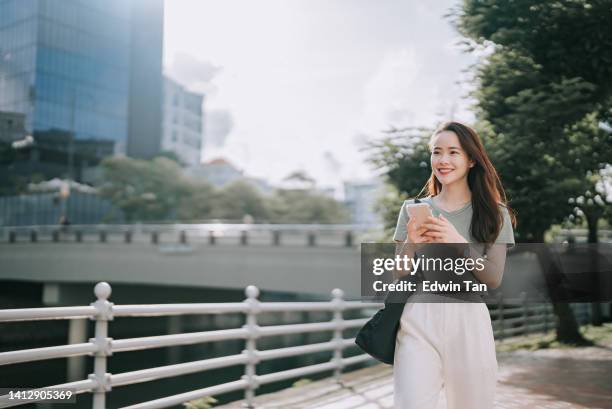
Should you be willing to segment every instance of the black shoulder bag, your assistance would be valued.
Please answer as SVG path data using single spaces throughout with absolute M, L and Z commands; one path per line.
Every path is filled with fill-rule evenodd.
M 399 328 L 401 317 L 407 300 L 411 293 L 407 291 L 397 293 L 389 293 L 385 300 L 384 307 L 377 312 L 359 331 L 356 337 L 355 342 L 362 350 L 381 362 L 388 364 L 393 365 L 397 333 Z M 417 270 L 418 277 L 422 279 L 422 271 Z M 409 281 L 405 278 L 398 281 Z M 414 202 L 419 203 L 418 198 Z
M 354 341 L 362 350 L 381 362 L 388 364 L 393 365 L 397 332 L 398 332 L 401 317 L 407 300 L 411 293 L 407 291 L 396 293 L 392 293 L 388 294 L 385 300 L 384 307 L 377 312 L 359 331 Z M 409 281 L 405 279 L 401 281 Z

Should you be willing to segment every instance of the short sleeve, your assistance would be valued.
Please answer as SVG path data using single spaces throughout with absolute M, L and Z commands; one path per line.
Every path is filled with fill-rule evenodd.
M 504 206 L 500 206 L 502 212 L 503 218 L 503 224 L 499 234 L 496 240 L 495 239 L 495 244 L 508 244 L 508 247 L 513 247 L 515 243 L 514 234 L 511 218 L 508 209 Z
M 405 242 L 407 235 L 406 225 L 408 221 L 405 208 L 407 203 L 411 201 L 404 201 L 402 205 L 398 216 L 397 223 L 394 234 L 393 239 L 395 241 Z

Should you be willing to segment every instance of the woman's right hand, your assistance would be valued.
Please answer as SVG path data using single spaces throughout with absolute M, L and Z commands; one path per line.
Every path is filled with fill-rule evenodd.
M 424 243 L 432 242 L 431 238 L 424 235 L 428 230 L 427 228 L 421 227 L 417 229 L 416 224 L 413 218 L 411 217 L 406 225 L 407 233 L 407 238 L 406 242 L 417 244 Z

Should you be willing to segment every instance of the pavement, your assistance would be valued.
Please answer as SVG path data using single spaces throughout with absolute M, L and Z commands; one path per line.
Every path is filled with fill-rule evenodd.
M 612 409 L 612 342 L 598 346 L 578 348 L 558 348 L 529 351 L 499 352 L 497 356 L 499 368 L 494 409 L 580 409 L 589 408 Z M 381 364 L 343 374 L 339 385 L 331 378 L 255 397 L 256 407 L 260 409 L 377 409 L 393 407 L 393 396 L 392 367 Z M 214 408 L 232 409 L 244 408 L 242 400 Z M 446 401 L 442 390 L 437 409 L 446 409 Z

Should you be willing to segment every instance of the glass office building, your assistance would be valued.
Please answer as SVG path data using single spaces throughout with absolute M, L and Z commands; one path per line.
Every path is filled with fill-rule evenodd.
M 26 130 L 33 134 L 38 145 L 71 155 L 70 161 L 78 161 L 79 153 L 85 153 L 89 159 L 115 153 L 124 153 L 139 157 L 151 156 L 158 151 L 161 137 L 161 124 L 151 126 L 152 114 L 161 119 L 162 78 L 161 74 L 163 15 L 163 0 L 0 0 L 0 111 L 26 114 Z

